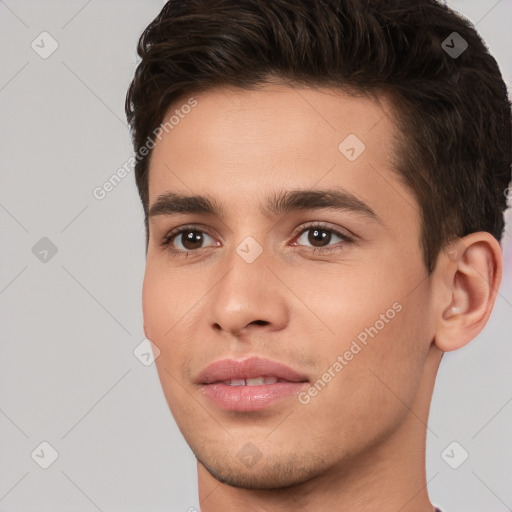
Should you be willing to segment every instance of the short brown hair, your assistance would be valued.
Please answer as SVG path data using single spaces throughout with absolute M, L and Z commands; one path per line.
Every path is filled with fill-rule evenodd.
M 432 273 L 442 246 L 454 238 L 485 230 L 501 241 L 504 225 L 503 213 L 507 206 L 505 189 L 509 186 L 512 155 L 511 106 L 498 65 L 471 24 L 446 6 L 431 0 L 170 0 L 144 31 L 138 43 L 138 53 L 141 59 L 129 88 L 125 108 L 137 154 L 158 127 L 172 102 L 181 96 L 219 86 L 231 86 L 250 89 L 276 78 L 284 83 L 326 87 L 366 94 L 386 94 L 391 98 L 401 135 L 397 153 L 397 170 L 400 177 L 413 191 L 419 203 L 422 226 L 421 242 L 426 268 Z M 145 213 L 146 251 L 148 244 L 148 173 L 150 154 L 137 158 L 135 165 L 136 182 Z M 450 48 L 464 40 L 468 47 L 459 55 L 449 54 L 445 40 Z

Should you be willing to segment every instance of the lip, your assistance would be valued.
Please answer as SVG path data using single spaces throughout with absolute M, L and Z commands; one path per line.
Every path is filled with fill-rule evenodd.
M 195 379 L 195 383 L 199 385 L 203 394 L 217 406 L 227 411 L 257 411 L 268 407 L 276 402 L 297 394 L 309 383 L 308 377 L 279 362 L 257 357 L 251 357 L 243 360 L 227 359 L 214 362 L 203 369 Z M 270 376 L 279 378 L 277 383 L 248 386 L 231 386 L 223 381 L 235 379 L 246 379 L 255 378 L 261 376 Z

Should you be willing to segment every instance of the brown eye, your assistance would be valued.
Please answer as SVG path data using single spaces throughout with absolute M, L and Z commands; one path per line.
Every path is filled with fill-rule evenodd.
M 308 240 L 313 246 L 318 247 L 318 246 L 322 247 L 330 242 L 331 238 L 331 234 L 329 230 L 316 228 L 313 229 L 311 228 L 306 231 L 309 231 Z
M 214 245 L 211 243 L 215 240 L 203 231 L 199 229 L 188 227 L 184 227 L 176 231 L 169 233 L 164 239 L 161 244 L 163 246 L 168 246 L 169 251 L 176 253 L 187 254 L 195 251 L 204 248 L 204 243 L 210 241 L 210 245 Z
M 323 249 L 327 250 L 336 249 L 336 246 L 342 245 L 351 241 L 352 241 L 350 237 L 339 232 L 333 229 L 321 226 L 309 226 L 302 230 L 299 237 L 297 239 L 297 244 L 317 248 L 321 251 Z M 339 243 L 331 244 L 331 241 Z
M 204 238 L 201 232 L 197 231 L 188 230 L 183 232 L 178 236 L 179 240 L 184 248 L 188 250 L 192 250 L 200 248 L 203 242 Z

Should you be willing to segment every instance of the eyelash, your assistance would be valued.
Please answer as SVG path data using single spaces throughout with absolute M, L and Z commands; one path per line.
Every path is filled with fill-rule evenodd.
M 303 226 L 293 238 L 299 238 L 303 233 L 316 228 L 320 230 L 332 233 L 339 237 L 342 241 L 337 243 L 344 245 L 338 246 L 314 247 L 310 249 L 310 252 L 314 254 L 319 253 L 326 254 L 343 250 L 345 244 L 353 242 L 353 239 L 347 235 L 337 230 L 318 223 Z M 178 228 L 167 234 L 160 245 L 167 248 L 168 251 L 175 256 L 180 257 L 187 257 L 192 254 L 199 252 L 204 248 L 194 249 L 186 251 L 172 248 L 170 244 L 173 239 L 185 232 L 196 231 L 196 232 L 208 234 L 207 232 L 197 228 L 198 226 L 190 225 Z

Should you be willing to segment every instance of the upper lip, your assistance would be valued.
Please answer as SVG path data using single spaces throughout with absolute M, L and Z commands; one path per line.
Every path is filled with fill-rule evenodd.
M 251 357 L 243 360 L 227 359 L 220 360 L 210 364 L 201 371 L 195 380 L 196 384 L 209 384 L 234 379 L 248 379 L 263 376 L 274 376 L 280 379 L 292 382 L 303 382 L 308 381 L 307 376 L 298 372 L 287 366 L 281 363 L 267 359 L 258 357 Z

